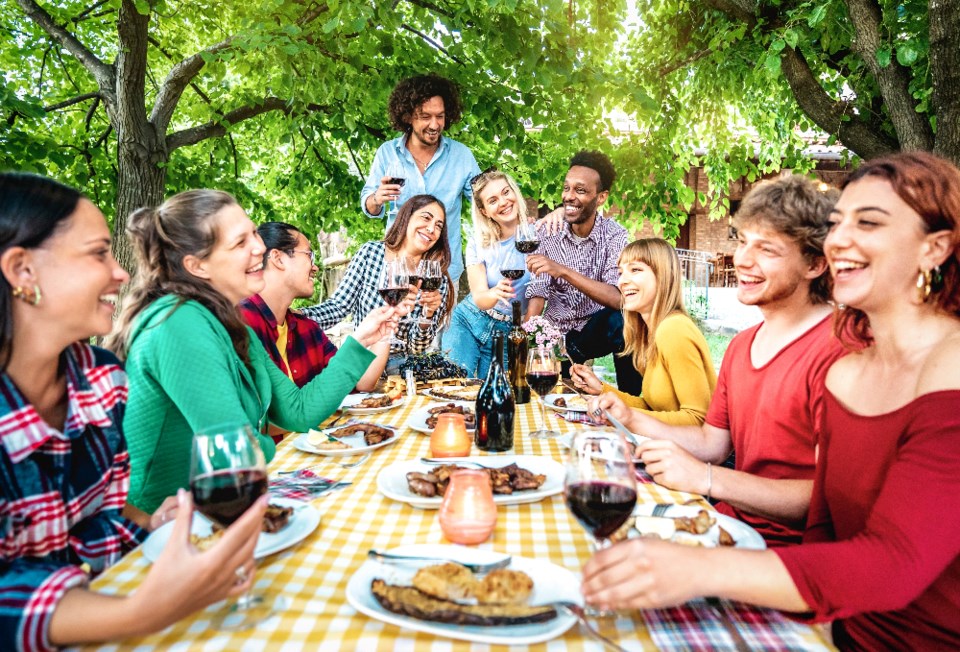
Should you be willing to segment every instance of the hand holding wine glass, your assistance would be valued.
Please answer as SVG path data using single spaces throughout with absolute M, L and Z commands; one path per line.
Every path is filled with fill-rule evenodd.
M 428 303 L 432 304 L 435 303 L 438 308 L 441 299 L 439 292 L 443 279 L 441 264 L 439 260 L 435 260 L 421 259 L 417 271 L 417 275 L 420 281 L 420 290 L 422 294 L 431 293 L 437 293 L 437 296 L 431 296 Z M 423 326 L 428 326 L 433 323 L 433 319 L 422 316 L 419 319 L 419 324 Z
M 526 372 L 526 378 L 529 385 L 540 399 L 540 428 L 529 435 L 534 438 L 550 438 L 559 436 L 559 432 L 547 428 L 546 421 L 544 398 L 555 386 L 559 380 L 560 374 L 560 363 L 552 346 L 536 347 L 529 350 Z
M 265 459 L 249 423 L 238 423 L 211 428 L 194 433 L 190 472 L 190 486 L 196 510 L 221 527 L 228 528 L 246 512 L 267 490 L 267 476 Z M 218 615 L 217 626 L 222 629 L 242 629 L 252 626 L 274 612 L 275 604 L 264 596 L 244 592 L 236 603 Z M 236 581 L 242 585 L 248 581 L 250 571 L 241 566 L 236 569 Z

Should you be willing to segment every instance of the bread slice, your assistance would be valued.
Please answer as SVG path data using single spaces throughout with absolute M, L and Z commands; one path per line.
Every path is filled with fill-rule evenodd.
M 529 598 L 533 589 L 533 581 L 527 573 L 506 569 L 497 569 L 486 575 L 476 586 L 474 594 L 480 604 L 524 604 Z
M 472 597 L 477 583 L 473 573 L 465 567 L 459 564 L 451 562 L 419 569 L 413 578 L 412 583 L 415 588 L 431 596 L 447 600 L 462 600 Z

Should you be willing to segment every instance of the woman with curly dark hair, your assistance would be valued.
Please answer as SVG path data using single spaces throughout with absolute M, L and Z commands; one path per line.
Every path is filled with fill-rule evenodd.
M 450 275 L 455 285 L 463 270 L 463 261 L 460 222 L 462 195 L 472 200 L 471 180 L 481 172 L 469 148 L 441 133 L 462 118 L 462 108 L 458 86 L 450 80 L 431 73 L 402 80 L 395 87 L 387 104 L 391 125 L 403 135 L 380 146 L 361 193 L 361 206 L 367 216 L 376 219 L 386 216 L 388 229 L 396 219 L 400 206 L 409 198 L 418 195 L 429 194 L 440 200 L 447 210 L 446 216 L 451 257 Z

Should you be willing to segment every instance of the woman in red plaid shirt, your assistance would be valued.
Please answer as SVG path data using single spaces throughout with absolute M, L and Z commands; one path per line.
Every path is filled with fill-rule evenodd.
M 111 236 L 102 213 L 77 191 L 42 177 L 5 172 L 0 179 L 0 490 L 0 650 L 48 650 L 57 646 L 119 639 L 163 629 L 191 612 L 248 589 L 253 577 L 253 551 L 267 499 L 261 500 L 227 531 L 222 543 L 201 554 L 189 542 L 192 503 L 186 491 L 164 503 L 152 517 L 124 509 L 129 483 L 129 458 L 121 427 L 127 396 L 126 374 L 112 353 L 84 343 L 92 337 L 110 332 L 119 288 L 129 278 L 111 254 Z M 146 531 L 123 514 L 135 516 L 146 530 L 175 517 L 171 540 L 134 595 L 125 596 L 99 594 L 88 589 L 89 575 L 101 572 L 142 540 Z

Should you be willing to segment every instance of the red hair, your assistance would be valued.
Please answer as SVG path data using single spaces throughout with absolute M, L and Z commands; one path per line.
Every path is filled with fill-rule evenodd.
M 917 213 L 923 222 L 925 232 L 951 231 L 951 252 L 940 268 L 941 282 L 934 287 L 929 300 L 932 305 L 945 312 L 960 317 L 960 170 L 950 162 L 926 152 L 909 152 L 896 154 L 866 162 L 846 178 L 841 187 L 845 188 L 850 184 L 868 177 L 876 177 L 887 181 L 900 198 Z M 872 342 L 867 315 L 854 307 L 838 311 L 834 329 L 839 338 L 843 333 L 863 344 Z

